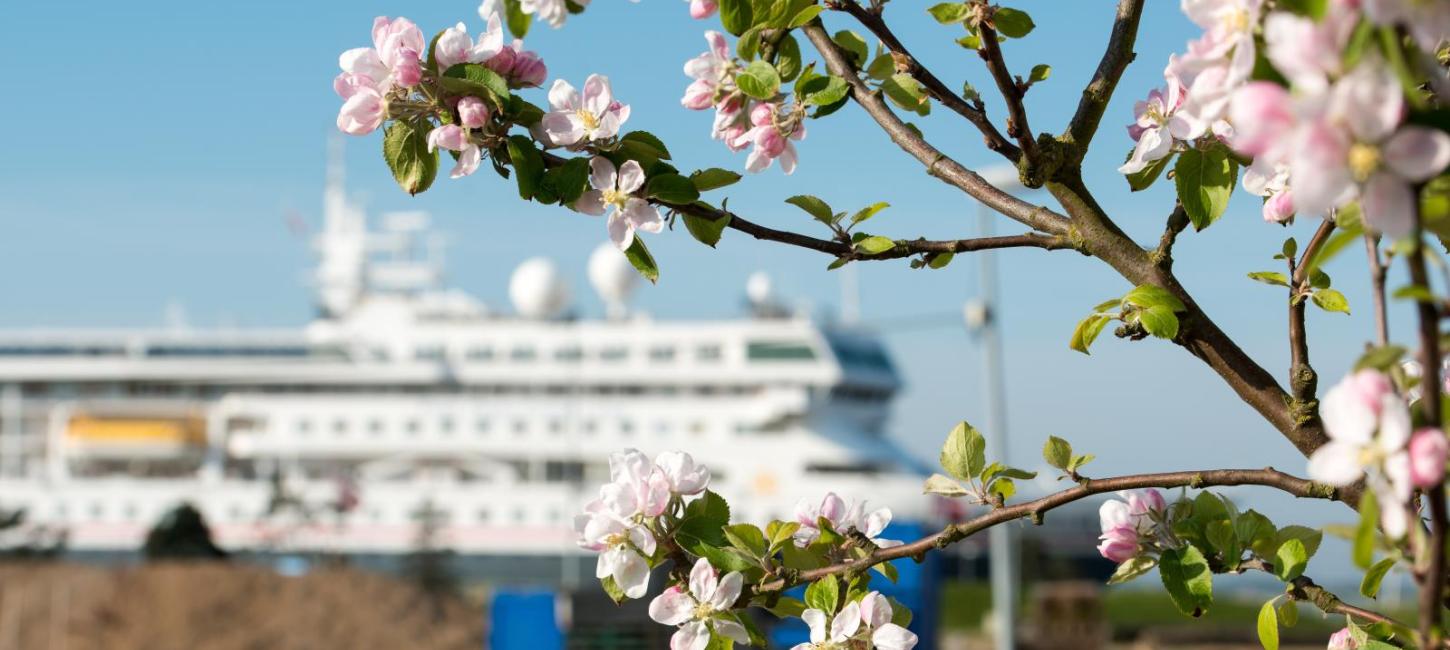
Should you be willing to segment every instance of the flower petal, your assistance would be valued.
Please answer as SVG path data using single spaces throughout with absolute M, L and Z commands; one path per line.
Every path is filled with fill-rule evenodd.
M 609 111 L 610 106 L 613 102 L 613 98 L 609 80 L 607 76 L 592 73 L 586 80 L 583 91 L 583 108 L 601 118 Z
M 862 621 L 870 628 L 878 628 L 890 622 L 892 617 L 892 608 L 886 597 L 874 591 L 867 594 L 861 601 L 860 610 Z
M 1417 126 L 1405 126 L 1387 141 L 1381 149 L 1384 163 L 1401 176 L 1413 182 L 1423 182 L 1435 176 L 1450 163 L 1450 136 L 1443 131 Z
M 693 566 L 689 576 L 689 590 L 698 602 L 709 602 L 717 588 L 718 582 L 716 571 L 705 558 L 699 558 Z
M 603 193 L 598 190 L 588 190 L 583 193 L 573 206 L 575 210 L 589 215 L 596 216 L 604 214 L 606 208 L 603 202 Z
M 630 598 L 641 598 L 647 593 L 650 574 L 648 565 L 644 558 L 633 550 L 620 550 L 621 560 L 614 568 L 612 574 L 618 586 L 624 590 L 626 596 Z
M 737 571 L 728 573 L 721 579 L 708 600 L 709 604 L 716 610 L 729 610 L 740 595 L 743 584 L 743 575 Z
M 830 632 L 830 639 L 834 642 L 844 641 L 855 634 L 860 627 L 861 621 L 859 606 L 858 602 L 851 602 L 841 609 L 832 621 Z
M 679 625 L 692 619 L 695 601 L 678 586 L 672 586 L 651 601 L 649 608 L 649 615 L 653 621 L 666 625 Z
M 888 623 L 875 631 L 872 635 L 872 643 L 877 650 L 912 650 L 918 642 L 918 637 L 907 629 L 898 625 Z
M 625 251 L 632 245 L 634 237 L 634 231 L 628 220 L 618 210 L 610 213 L 607 222 L 607 231 L 611 240 L 621 251 Z
M 580 97 L 576 89 L 564 79 L 557 79 L 548 92 L 548 98 L 551 108 L 555 111 L 575 111 L 581 107 Z
M 627 160 L 620 168 L 618 182 L 618 191 L 625 193 L 632 193 L 642 187 L 645 181 L 645 175 L 640 164 L 634 160 Z
M 1344 486 L 1352 484 L 1363 475 L 1363 469 L 1360 463 L 1360 446 L 1336 440 L 1332 440 L 1313 452 L 1309 459 L 1307 471 L 1311 479 L 1333 486 Z
M 748 632 L 744 626 L 735 621 L 721 618 L 716 618 L 713 622 L 714 631 L 719 635 L 732 639 L 739 644 L 748 645 L 750 641 Z
M 595 156 L 590 161 L 590 186 L 595 190 L 605 191 L 616 189 L 616 168 L 612 162 L 601 156 Z
M 810 639 L 813 644 L 820 644 L 826 642 L 827 615 L 824 611 L 817 609 L 806 609 L 801 616 L 802 620 L 808 625 L 810 632 Z
M 708 647 L 710 639 L 710 632 L 708 628 L 703 622 L 693 621 L 683 626 L 672 635 L 670 645 L 670 650 L 704 650 Z
M 1393 173 L 1382 171 L 1370 177 L 1363 190 L 1361 202 L 1365 224 L 1371 228 L 1393 238 L 1399 239 L 1409 235 L 1414 227 L 1416 204 L 1414 192 L 1406 181 Z

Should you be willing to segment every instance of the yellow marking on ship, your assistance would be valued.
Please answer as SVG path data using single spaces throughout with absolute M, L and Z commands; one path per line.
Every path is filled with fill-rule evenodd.
M 206 440 L 204 420 L 197 418 L 103 418 L 77 415 L 70 420 L 67 430 L 67 438 L 74 441 L 93 443 L 168 443 L 180 445 L 203 445 Z

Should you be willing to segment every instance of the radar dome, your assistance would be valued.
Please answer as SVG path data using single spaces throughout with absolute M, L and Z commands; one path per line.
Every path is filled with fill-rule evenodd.
M 526 260 L 517 267 L 511 278 L 509 286 L 509 296 L 517 312 L 523 317 L 533 319 L 545 319 L 557 316 L 566 308 L 570 297 L 569 289 L 554 263 L 547 258 L 537 257 Z
M 750 302 L 755 305 L 763 305 L 771 299 L 772 283 L 768 274 L 763 271 L 757 271 L 748 277 L 746 285 L 746 295 Z
M 588 276 L 591 284 L 606 306 L 611 317 L 621 317 L 625 313 L 628 300 L 634 289 L 639 276 L 624 254 L 610 242 L 604 242 L 592 252 L 588 262 Z

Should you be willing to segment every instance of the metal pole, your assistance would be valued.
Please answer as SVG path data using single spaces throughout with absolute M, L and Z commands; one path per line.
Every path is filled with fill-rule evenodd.
M 995 253 L 989 250 L 980 252 L 980 300 L 986 314 L 980 330 L 982 344 L 984 380 L 987 416 L 987 436 L 989 453 L 1000 462 L 1008 464 L 1008 441 L 1005 411 L 1005 384 L 1003 370 L 1003 352 L 998 325 Z M 1014 528 L 1008 523 L 989 528 L 989 543 L 993 625 L 997 650 L 1014 650 L 1016 646 L 1015 629 L 1019 579 Z M 991 236 L 993 231 L 993 213 L 984 205 L 979 205 L 979 230 L 982 237 Z

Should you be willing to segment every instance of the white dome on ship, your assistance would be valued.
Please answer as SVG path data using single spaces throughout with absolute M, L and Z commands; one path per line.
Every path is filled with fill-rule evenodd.
M 620 317 L 625 313 L 628 301 L 636 285 L 639 275 L 622 252 L 610 242 L 604 242 L 594 250 L 588 261 L 588 277 L 591 284 L 606 306 L 611 317 Z
M 533 319 L 547 319 L 557 316 L 567 307 L 570 297 L 570 290 L 555 264 L 547 258 L 536 257 L 526 260 L 517 267 L 511 277 L 509 287 L 509 296 L 517 312 L 523 317 Z

